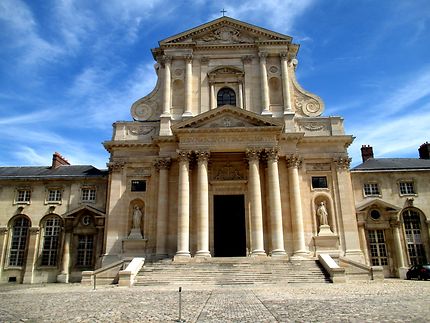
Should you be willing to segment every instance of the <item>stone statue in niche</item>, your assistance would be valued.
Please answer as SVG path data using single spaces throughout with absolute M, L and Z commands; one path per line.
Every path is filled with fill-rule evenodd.
M 139 206 L 134 206 L 133 210 L 132 219 L 132 228 L 130 233 L 128 237 L 128 239 L 142 239 L 141 229 L 142 213 L 142 212 Z
M 328 225 L 328 213 L 326 208 L 324 202 L 320 202 L 320 204 L 317 210 L 317 214 L 319 221 L 320 226 L 323 225 Z

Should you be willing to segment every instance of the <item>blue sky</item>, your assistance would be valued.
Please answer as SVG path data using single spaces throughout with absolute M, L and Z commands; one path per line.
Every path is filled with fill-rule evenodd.
M 219 17 L 221 8 L 226 8 L 228 16 L 291 36 L 300 46 L 297 77 L 304 88 L 322 97 L 326 105 L 325 116 L 334 115 L 344 117 L 347 133 L 356 136 L 355 143 L 348 149 L 355 165 L 360 162 L 360 148 L 363 143 L 373 145 L 376 157 L 417 157 L 418 145 L 430 140 L 430 2 L 426 0 L 354 0 L 282 0 L 218 1 L 108 0 L 104 1 L 72 0 L 48 0 L 40 1 L 0 0 L 0 165 L 50 165 L 53 151 L 58 151 L 73 164 L 91 164 L 105 169 L 108 156 L 101 143 L 111 138 L 113 121 L 131 120 L 130 111 L 131 104 L 151 91 L 156 80 L 150 48 L 157 47 L 159 40 Z

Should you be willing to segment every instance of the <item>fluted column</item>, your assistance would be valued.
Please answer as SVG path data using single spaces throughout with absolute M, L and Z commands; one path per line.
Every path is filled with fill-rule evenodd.
M 163 103 L 163 116 L 170 116 L 171 102 L 171 57 L 169 56 L 164 56 L 164 82 Z
M 212 110 L 216 108 L 217 106 L 217 102 L 215 94 L 215 84 L 214 80 L 209 80 L 210 88 L 210 109 Z
M 396 221 L 392 223 L 393 234 L 394 238 L 394 246 L 396 254 L 398 266 L 399 268 L 404 267 L 405 267 L 405 262 L 403 254 L 403 250 L 401 241 L 400 232 L 400 221 Z
M 283 101 L 284 109 L 284 113 L 293 111 L 292 110 L 291 105 L 290 92 L 289 85 L 288 64 L 288 53 L 285 52 L 280 54 L 281 60 L 282 81 Z
M 252 255 L 265 255 L 263 235 L 262 201 L 260 180 L 259 165 L 260 150 L 254 149 L 247 149 L 246 152 L 249 164 L 249 180 L 248 182 L 250 199 L 251 213 L 251 233 L 252 237 L 251 245 Z
M 158 191 L 157 214 L 157 219 L 156 242 L 156 253 L 157 257 L 162 258 L 167 256 L 166 244 L 168 223 L 168 219 L 169 201 L 168 197 L 169 193 L 168 186 L 169 186 L 168 175 L 171 162 L 170 158 L 156 160 L 155 166 L 159 171 L 159 184 Z
M 302 207 L 301 202 L 301 198 L 299 176 L 298 169 L 301 164 L 301 160 L 296 156 L 292 155 L 287 157 L 288 172 L 289 178 L 290 201 L 291 205 L 292 219 L 292 223 L 294 242 L 294 256 L 302 256 L 308 254 L 305 242 L 304 229 Z
M 260 70 L 261 88 L 262 110 L 262 114 L 271 114 L 269 107 L 269 92 L 267 76 L 266 61 L 267 53 L 263 52 L 259 52 L 260 62 Z
M 243 109 L 244 108 L 243 93 L 243 79 L 239 79 L 238 85 L 239 89 L 239 94 L 238 92 L 239 96 L 239 108 Z
M 268 182 L 269 194 L 270 212 L 271 234 L 272 247 L 271 254 L 273 256 L 281 255 L 285 255 L 283 232 L 281 201 L 279 180 L 278 159 L 278 151 L 275 149 L 271 149 L 266 151 L 267 156 L 268 158 L 267 162 L 268 168 Z
M 196 257 L 210 257 L 209 246 L 209 202 L 208 171 L 208 160 L 210 153 L 207 151 L 196 151 L 196 155 L 198 163 L 198 173 L 197 202 L 198 206 L 197 235 L 197 248 Z
M 193 59 L 192 55 L 187 55 L 185 58 L 186 65 L 185 82 L 185 112 L 183 113 L 183 117 L 191 117 L 193 116 L 192 111 L 192 59 Z
M 178 230 L 177 237 L 177 252 L 174 258 L 181 257 L 190 257 L 189 246 L 189 210 L 190 206 L 189 185 L 189 166 L 190 152 L 186 151 L 181 151 L 178 153 L 179 167 L 178 200 L 178 219 L 177 226 Z

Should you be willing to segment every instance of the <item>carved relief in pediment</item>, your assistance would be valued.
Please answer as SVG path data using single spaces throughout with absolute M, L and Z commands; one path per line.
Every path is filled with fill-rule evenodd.
M 256 40 L 250 35 L 248 35 L 235 28 L 225 26 L 214 30 L 202 36 L 194 38 L 195 43 L 205 44 L 209 43 L 220 44 L 231 44 L 248 43 L 252 43 Z
M 233 115 L 223 115 L 225 116 L 218 117 L 203 123 L 197 126 L 199 128 L 222 128 L 243 127 L 255 127 L 259 125 L 255 123 L 244 118 L 239 118 Z

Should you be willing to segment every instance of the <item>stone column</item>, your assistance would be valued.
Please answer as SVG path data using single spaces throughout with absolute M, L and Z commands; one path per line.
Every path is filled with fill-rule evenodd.
M 362 244 L 362 248 L 364 255 L 366 265 L 371 265 L 367 245 L 367 239 L 365 231 L 365 222 L 363 221 L 361 221 L 357 223 L 358 225 L 359 236 Z
M 61 271 L 60 275 L 57 276 L 57 281 L 63 283 L 67 283 L 69 282 L 70 270 L 70 256 L 71 258 L 70 249 L 71 241 L 72 237 L 72 233 L 70 232 L 65 232 L 64 242 L 61 267 Z
M 239 108 L 243 109 L 244 108 L 243 99 L 243 80 L 241 77 L 238 81 L 239 93 L 238 92 L 239 96 L 238 100 L 239 102 L 238 101 L 239 104 Z
M 249 85 L 247 87 L 243 87 L 243 95 L 244 109 L 249 110 L 251 106 L 251 92 L 250 85 L 253 84 L 253 80 L 251 75 L 253 74 L 252 69 L 253 71 L 252 64 L 252 56 L 248 55 L 249 56 L 243 56 L 242 58 L 244 73 L 244 84 L 245 84 Z
M 189 184 L 189 168 L 190 152 L 186 151 L 178 151 L 179 169 L 178 197 L 178 219 L 177 226 L 178 230 L 177 235 L 177 252 L 174 259 L 181 258 L 190 258 L 189 245 L 189 220 L 190 198 L 189 193 L 190 189 Z
M 198 164 L 198 175 L 197 198 L 198 209 L 197 230 L 197 248 L 196 257 L 210 257 L 209 244 L 209 196 L 208 173 L 208 160 L 210 153 L 207 151 L 196 151 L 196 153 Z
M 2 226 L 1 228 L 0 226 L 0 277 L 2 277 L 3 269 L 5 264 L 6 258 L 6 253 L 7 247 L 6 249 L 7 243 L 7 237 L 8 229 L 6 226 Z
M 169 175 L 168 175 L 171 162 L 170 158 L 156 160 L 155 166 L 159 171 L 158 201 L 157 204 L 157 219 L 156 242 L 156 253 L 157 257 L 162 258 L 167 257 L 166 243 L 167 235 L 168 224 L 169 198 L 168 199 L 169 193 L 168 187 L 169 185 Z
M 288 167 L 290 198 L 292 217 L 292 224 L 294 243 L 294 256 L 300 257 L 308 254 L 305 242 L 304 229 L 302 209 L 301 200 L 300 183 L 299 178 L 299 174 L 298 170 L 301 164 L 301 160 L 296 156 L 292 155 L 287 157 L 287 163 Z
M 272 247 L 271 256 L 286 255 L 284 247 L 283 228 L 282 217 L 281 200 L 279 179 L 278 162 L 278 151 L 275 149 L 271 149 L 266 151 L 268 159 L 267 163 L 268 167 L 268 182 L 269 194 L 270 212 L 271 234 Z
M 396 254 L 398 266 L 399 268 L 404 267 L 405 267 L 405 262 L 403 254 L 403 250 L 401 241 L 400 232 L 400 228 L 401 224 L 399 221 L 395 221 L 391 223 L 394 239 L 394 246 Z
M 248 186 L 250 198 L 251 214 L 251 231 L 252 237 L 251 245 L 252 255 L 258 256 L 261 255 L 265 255 L 263 233 L 262 203 L 261 188 L 260 181 L 259 164 L 260 150 L 254 149 L 247 149 L 246 154 L 248 159 L 249 165 L 249 175 Z
M 192 111 L 192 55 L 187 55 L 185 58 L 186 65 L 185 80 L 185 111 L 182 116 L 185 117 L 191 117 L 193 116 Z
M 340 213 L 339 215 L 341 224 L 339 229 L 343 231 L 343 236 L 349 239 L 344 239 L 345 249 L 345 256 L 357 261 L 363 261 L 364 256 L 361 250 L 359 240 L 358 229 L 356 223 L 356 213 L 355 204 L 353 198 L 353 192 L 351 178 L 349 170 L 349 167 L 351 159 L 347 157 L 341 157 L 334 160 L 336 168 L 336 173 L 338 184 L 338 190 Z
M 36 265 L 38 252 L 39 248 L 39 241 L 40 227 L 30 227 L 29 230 L 29 235 L 27 254 L 26 261 L 24 265 L 25 267 L 23 283 L 27 283 L 29 284 L 34 283 L 34 270 Z
M 261 89 L 262 109 L 262 113 L 260 114 L 266 115 L 270 115 L 271 113 L 269 106 L 270 102 L 269 97 L 269 92 L 267 76 L 266 61 L 267 53 L 263 52 L 259 52 L 260 62 L 260 69 Z
M 209 80 L 210 94 L 210 106 L 211 110 L 215 109 L 217 104 L 216 100 L 215 91 L 215 81 L 213 80 Z
M 170 116 L 171 102 L 171 57 L 169 56 L 164 56 L 164 82 L 163 103 L 163 112 L 162 116 L 166 117 Z
M 282 81 L 283 101 L 284 109 L 284 113 L 293 111 L 292 110 L 291 105 L 290 92 L 289 83 L 288 62 L 288 52 L 284 52 L 280 54 L 281 60 Z

